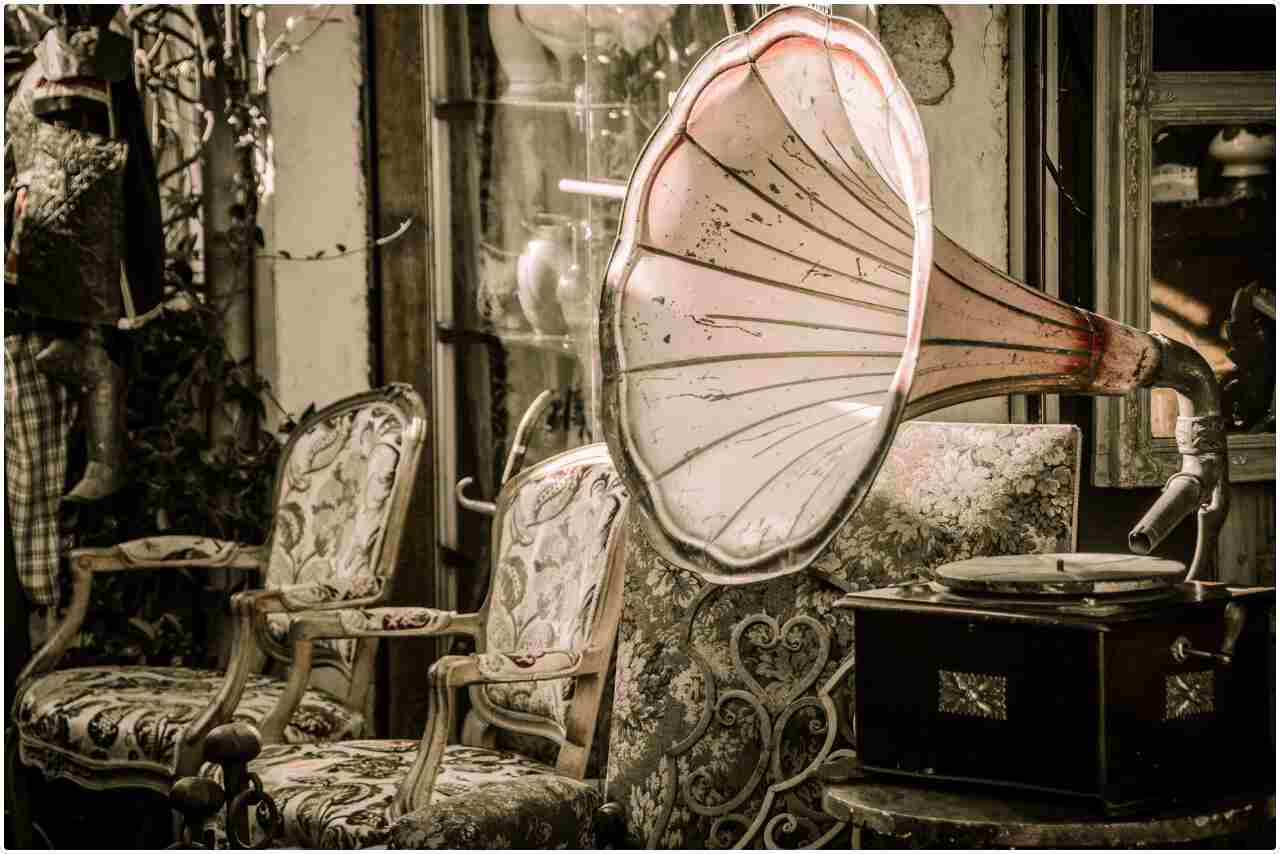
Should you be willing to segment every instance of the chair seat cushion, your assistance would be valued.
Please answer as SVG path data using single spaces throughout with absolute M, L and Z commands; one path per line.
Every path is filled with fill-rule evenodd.
M 275 745 L 266 747 L 250 765 L 280 810 L 284 826 L 271 846 L 291 848 L 362 848 L 387 843 L 390 831 L 389 810 L 400 785 L 418 755 L 418 740 L 365 740 L 319 745 Z M 595 787 L 560 776 L 553 767 L 511 752 L 451 745 L 445 749 L 430 806 L 412 815 L 431 814 L 423 828 L 442 828 L 430 834 L 442 844 L 419 847 L 474 847 L 463 842 L 467 837 L 481 842 L 502 837 L 498 831 L 491 834 L 485 824 L 486 817 L 527 810 L 520 793 L 529 794 L 528 814 L 548 812 L 550 801 L 563 794 L 558 804 L 549 808 L 563 810 L 566 799 L 578 802 L 577 809 L 586 816 L 586 827 L 601 798 Z M 202 773 L 220 781 L 221 768 L 207 763 Z M 482 800 L 489 805 L 494 797 L 501 799 L 501 808 L 479 807 Z M 525 848 L 525 839 L 510 838 L 510 844 Z M 578 837 L 570 836 L 560 842 L 572 846 Z M 403 833 L 414 833 L 412 821 Z M 224 828 L 217 827 L 218 837 L 223 838 Z M 502 847 L 483 843 L 479 847 Z M 521 788 L 514 784 L 535 784 Z
M 184 728 L 206 709 L 222 685 L 224 676 L 220 671 L 173 667 L 130 666 L 126 667 L 90 667 L 56 671 L 36 680 L 22 695 L 16 711 L 22 763 L 42 769 L 48 777 L 67 776 L 84 782 L 98 775 L 130 774 L 140 784 L 153 777 L 167 791 L 166 779 L 176 770 L 177 745 Z M 284 733 L 288 743 L 310 743 L 354 737 L 363 731 L 363 716 L 345 707 L 337 698 L 317 689 L 308 689 Z M 285 683 L 267 676 L 250 675 L 234 717 L 257 724 L 273 709 Z
M 394 849 L 464 850 L 485 849 L 591 849 L 598 848 L 593 820 L 604 799 L 599 785 L 561 776 L 540 775 L 509 780 L 440 802 L 405 815 L 391 827 L 387 847 Z

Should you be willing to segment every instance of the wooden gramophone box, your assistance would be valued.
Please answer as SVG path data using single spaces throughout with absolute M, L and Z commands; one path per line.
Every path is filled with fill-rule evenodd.
M 1004 786 L 1095 799 L 1110 813 L 1232 790 L 1274 790 L 1274 588 L 1235 590 L 1219 585 L 1181 582 L 1183 566 L 1170 561 L 1107 555 L 1044 555 L 974 559 L 939 568 L 935 581 L 847 595 L 840 604 L 855 610 L 855 723 L 859 765 L 868 773 Z

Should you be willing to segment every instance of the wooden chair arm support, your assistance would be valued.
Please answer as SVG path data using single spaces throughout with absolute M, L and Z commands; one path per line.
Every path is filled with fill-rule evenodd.
M 550 649 L 537 653 L 484 653 L 464 656 L 450 655 L 441 657 L 431 667 L 428 675 L 430 692 L 427 723 L 417 756 L 389 810 L 391 821 L 430 803 L 441 760 L 456 716 L 456 689 L 473 684 L 541 681 L 603 672 L 608 668 L 610 650 L 606 648 L 583 651 Z
M 179 750 L 178 777 L 198 774 L 200 765 L 203 760 L 203 743 L 205 738 L 214 727 L 229 722 L 240 701 L 246 684 L 255 662 L 256 639 L 254 632 L 254 615 L 250 613 L 234 613 L 232 617 L 234 631 L 232 653 L 222 684 L 214 698 L 197 719 L 185 728 Z
M 25 686 L 32 680 L 53 670 L 79 631 L 89 606 L 93 573 L 91 569 L 78 568 L 73 564 L 71 571 L 72 588 L 70 602 L 65 616 L 51 635 L 24 667 L 15 681 L 17 698 L 15 704 L 19 702 Z
M 138 539 L 107 547 L 74 549 L 69 554 L 72 568 L 93 572 L 175 568 L 229 568 L 247 570 L 260 569 L 265 563 L 267 547 L 250 545 L 200 536 L 168 535 Z
M 305 611 L 325 611 L 363 605 L 376 604 L 386 592 L 386 579 L 379 577 L 364 577 L 348 580 L 333 580 L 326 582 L 285 585 L 273 589 L 245 591 L 232 596 L 232 612 L 262 615 L 273 613 L 289 613 Z
M 265 745 L 283 741 L 284 730 L 301 700 L 310 679 L 315 639 L 378 637 L 422 637 L 458 634 L 477 636 L 481 628 L 479 613 L 462 614 L 423 607 L 378 607 L 374 608 L 336 608 L 332 610 L 298 613 L 293 616 L 290 632 L 290 642 L 293 649 L 292 661 L 285 687 L 272 711 L 262 720 L 259 727 Z

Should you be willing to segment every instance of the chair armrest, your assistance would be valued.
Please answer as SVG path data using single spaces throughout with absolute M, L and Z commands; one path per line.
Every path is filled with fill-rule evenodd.
M 200 536 L 167 535 L 137 539 L 107 547 L 74 549 L 69 553 L 72 567 L 92 572 L 188 567 L 258 569 L 265 563 L 267 548 Z
M 352 579 L 334 579 L 330 581 L 284 585 L 273 589 L 245 591 L 233 596 L 231 605 L 233 612 L 263 615 L 274 613 L 289 613 L 307 611 L 326 611 L 345 608 L 353 605 L 376 604 L 386 592 L 386 578 L 365 576 Z
M 137 539 L 107 547 L 72 549 L 69 554 L 72 589 L 71 599 L 64 617 L 52 634 L 21 671 L 16 680 L 19 689 L 30 680 L 53 670 L 79 632 L 89 607 L 93 574 L 100 572 L 189 568 L 225 568 L 247 570 L 259 569 L 265 562 L 267 548 L 200 536 L 182 535 L 165 535 Z
M 424 607 L 377 607 L 373 608 L 344 608 L 326 611 L 314 611 L 294 616 L 290 639 L 296 644 L 323 638 L 401 637 L 422 637 L 452 634 L 478 635 L 481 627 L 479 614 L 447 611 Z
M 594 671 L 584 666 L 584 654 L 574 650 L 550 649 L 534 653 L 481 653 L 468 656 L 450 656 L 441 659 L 442 664 L 448 659 L 448 665 L 440 669 L 449 687 L 454 688 L 477 684 L 488 684 L 542 681 L 575 676 Z
M 315 639 L 393 637 L 425 637 L 458 634 L 477 636 L 481 629 L 480 615 L 475 613 L 459 614 L 455 612 L 422 607 L 377 607 L 373 608 L 342 608 L 294 613 L 291 618 L 290 639 L 293 653 L 286 683 L 275 706 L 259 725 L 264 744 L 279 743 L 283 738 L 284 730 L 302 698 L 310 679 Z

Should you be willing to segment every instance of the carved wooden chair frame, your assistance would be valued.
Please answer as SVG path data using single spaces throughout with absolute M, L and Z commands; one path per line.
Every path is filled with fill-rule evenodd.
M 400 787 L 389 813 L 392 820 L 429 804 L 446 747 L 456 727 L 457 689 L 468 687 L 472 706 L 461 731 L 461 742 L 464 746 L 493 748 L 496 728 L 545 737 L 559 744 L 556 771 L 580 781 L 585 776 L 621 616 L 624 544 L 628 503 L 624 501 L 608 535 L 603 573 L 591 628 L 580 649 L 550 649 L 528 654 L 486 650 L 485 629 L 497 587 L 491 583 L 480 611 L 465 613 L 420 607 L 345 608 L 296 616 L 291 632 L 294 664 L 287 686 L 263 731 L 290 717 L 306 683 L 311 648 L 316 640 L 340 638 L 431 637 L 462 634 L 474 638 L 477 652 L 470 655 L 447 655 L 435 661 L 428 674 L 430 689 L 428 719 L 416 758 Z M 497 707 L 484 696 L 483 686 L 574 678 L 575 686 L 563 727 L 545 718 Z M 557 464 L 609 460 L 605 445 L 593 444 L 566 451 L 514 475 L 504 485 L 496 502 L 492 540 L 494 556 L 498 554 L 502 521 L 523 483 Z
M 314 414 L 295 429 L 284 446 L 273 490 L 273 509 L 278 504 L 292 450 L 311 427 L 345 413 L 379 403 L 397 407 L 405 421 L 381 546 L 370 576 L 362 576 L 349 583 L 334 580 L 244 591 L 231 597 L 235 645 L 221 687 L 206 709 L 184 729 L 177 747 L 176 774 L 153 774 L 133 769 L 112 771 L 109 761 L 98 767 L 77 757 L 76 763 L 86 765 L 87 775 L 65 774 L 78 783 L 92 788 L 143 787 L 167 793 L 175 778 L 196 773 L 202 760 L 204 739 L 212 728 L 230 720 L 240 700 L 250 673 L 262 662 L 258 650 L 287 665 L 289 648 L 273 642 L 265 630 L 267 615 L 352 606 L 375 606 L 389 597 L 417 466 L 426 435 L 425 407 L 420 396 L 407 384 L 393 384 L 339 400 Z M 75 549 L 69 554 L 72 594 L 65 618 L 18 676 L 14 715 L 26 690 L 40 677 L 52 672 L 79 631 L 89 607 L 94 576 L 106 572 L 172 569 L 231 569 L 260 572 L 257 582 L 263 584 L 278 526 L 277 515 L 264 545 L 249 545 L 196 536 L 157 536 L 102 548 Z M 376 639 L 361 639 L 349 668 L 338 654 L 309 655 L 304 670 L 308 676 L 314 663 L 337 668 L 349 678 L 349 692 L 340 700 L 350 709 L 363 711 L 372 678 Z M 263 741 L 279 740 L 289 716 L 272 718 L 263 729 Z M 298 689 L 292 712 L 306 687 L 305 678 Z

